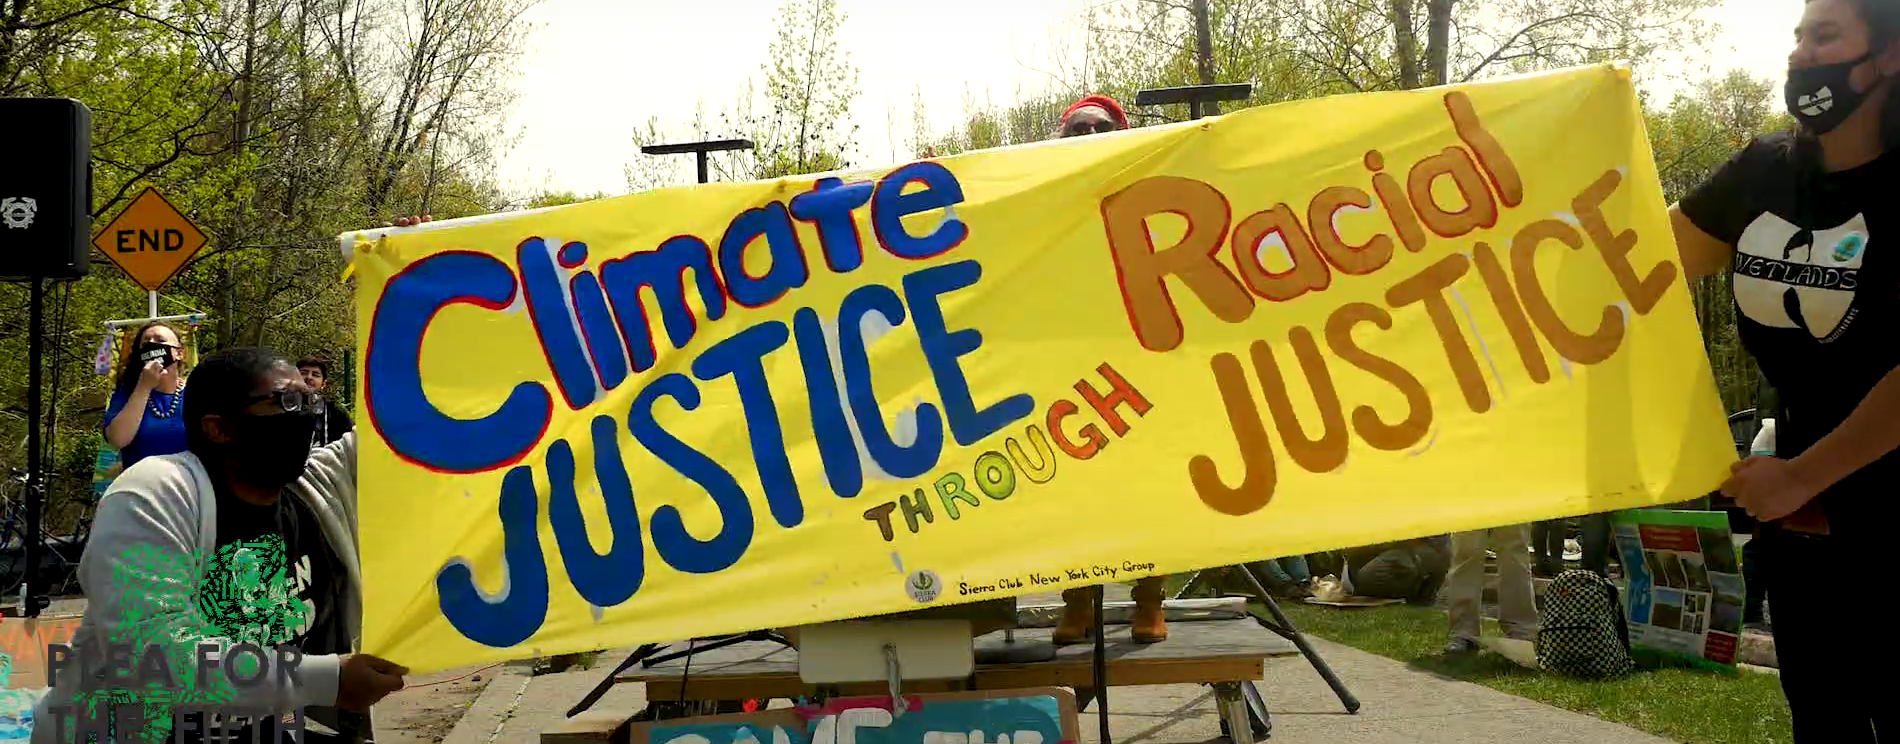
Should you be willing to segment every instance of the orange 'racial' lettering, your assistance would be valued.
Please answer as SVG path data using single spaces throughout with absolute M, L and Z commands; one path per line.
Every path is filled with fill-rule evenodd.
M 1455 129 L 1459 136 L 1476 154 L 1479 163 L 1490 176 L 1497 189 L 1499 199 L 1507 209 L 1521 205 L 1524 196 L 1523 181 L 1513 162 L 1496 138 L 1484 127 L 1467 93 L 1454 91 L 1445 95 L 1445 102 Z
M 1327 262 L 1320 255 L 1293 211 L 1284 203 L 1270 209 L 1255 213 L 1243 219 L 1234 229 L 1230 243 L 1232 257 L 1244 281 L 1255 295 L 1273 302 L 1291 301 L 1311 291 L 1324 290 L 1330 285 L 1331 273 Z M 1292 267 L 1282 272 L 1274 272 L 1267 269 L 1260 257 L 1262 243 L 1285 249 Z
M 1416 253 L 1425 247 L 1427 238 L 1419 223 L 1418 217 L 1408 201 L 1404 189 L 1391 174 L 1384 172 L 1385 162 L 1383 154 L 1376 150 L 1366 152 L 1364 159 L 1365 168 L 1373 173 L 1373 184 L 1381 204 L 1387 211 L 1388 218 L 1407 250 Z
M 1180 346 L 1184 330 L 1165 281 L 1172 275 L 1184 282 L 1202 304 L 1222 320 L 1233 324 L 1247 319 L 1253 308 L 1253 298 L 1217 256 L 1231 219 L 1228 202 L 1215 187 L 1196 180 L 1173 176 L 1152 176 L 1131 185 L 1101 201 L 1101 213 L 1124 300 L 1135 335 L 1145 349 L 1166 352 Z M 1178 244 L 1157 251 L 1146 228 L 1149 217 L 1169 212 L 1184 217 L 1188 226 Z
M 1438 154 L 1422 160 L 1409 173 L 1407 192 L 1413 207 L 1430 230 L 1442 238 L 1457 238 L 1477 230 L 1494 226 L 1499 216 L 1499 209 L 1489 187 L 1466 151 L 1457 147 L 1447 147 Z M 1439 178 L 1450 176 L 1465 204 L 1454 212 L 1439 204 L 1434 192 L 1434 185 Z
M 1347 244 L 1338 232 L 1338 213 L 1347 206 L 1363 209 L 1372 209 L 1372 198 L 1361 189 L 1343 186 L 1334 186 L 1321 191 L 1309 205 L 1308 218 L 1316 242 L 1321 252 L 1333 266 L 1348 275 L 1363 275 L 1372 273 L 1389 263 L 1393 255 L 1393 243 L 1390 237 L 1377 233 L 1364 243 L 1356 246 Z

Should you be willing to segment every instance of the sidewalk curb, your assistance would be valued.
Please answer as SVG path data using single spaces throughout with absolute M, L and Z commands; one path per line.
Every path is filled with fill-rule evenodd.
M 465 710 L 447 736 L 442 740 L 442 744 L 490 744 L 499 733 L 502 726 L 511 715 L 532 678 L 530 663 L 511 662 L 498 670 L 474 702 Z

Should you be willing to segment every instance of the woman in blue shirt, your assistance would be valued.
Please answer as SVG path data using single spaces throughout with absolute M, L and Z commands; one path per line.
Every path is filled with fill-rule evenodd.
M 109 444 L 120 450 L 123 466 L 129 467 L 144 457 L 182 452 L 187 449 L 186 428 L 180 415 L 185 376 L 183 349 L 176 331 L 163 323 L 155 321 L 142 327 L 136 337 L 138 341 L 122 365 L 104 419 L 104 435 Z

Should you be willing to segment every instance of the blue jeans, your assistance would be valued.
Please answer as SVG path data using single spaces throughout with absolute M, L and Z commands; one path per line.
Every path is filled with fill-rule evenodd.
M 1292 556 L 1283 558 L 1258 562 L 1271 589 L 1280 589 L 1308 583 L 1312 578 L 1304 556 Z

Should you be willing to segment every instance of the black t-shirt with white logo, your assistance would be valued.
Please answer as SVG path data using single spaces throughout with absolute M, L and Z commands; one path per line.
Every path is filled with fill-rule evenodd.
M 1780 397 L 1782 416 L 1777 422 L 1778 456 L 1796 456 L 1840 425 L 1884 376 L 1900 365 L 1900 153 L 1890 151 L 1873 162 L 1841 172 L 1824 173 L 1805 145 L 1786 134 L 1758 138 L 1680 202 L 1682 213 L 1709 235 L 1735 246 L 1731 278 L 1740 338 Z M 1900 453 L 1892 453 L 1824 492 L 1819 502 L 1835 535 L 1884 527 L 1894 511 L 1900 480 Z

